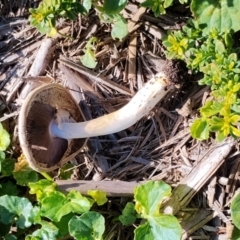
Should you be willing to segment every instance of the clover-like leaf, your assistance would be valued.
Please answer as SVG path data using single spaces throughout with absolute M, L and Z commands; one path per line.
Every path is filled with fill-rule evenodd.
M 0 197 L 0 221 L 4 223 L 5 224 L 9 224 L 16 220 L 16 223 L 19 228 L 23 229 L 30 226 L 34 222 L 34 218 L 37 216 L 38 212 L 38 208 L 34 208 L 31 203 L 27 198 L 22 198 L 17 196 L 13 196 L 5 195 Z
M 56 191 L 54 191 L 49 194 L 49 195 L 42 199 L 41 204 L 42 204 L 41 211 L 41 215 L 50 219 L 53 221 L 60 221 L 60 220 L 62 216 L 67 214 L 72 211 L 66 212 L 67 211 L 62 211 L 62 208 L 67 204 L 67 200 L 65 195 L 63 193 Z
M 135 206 L 136 211 L 140 214 L 143 214 L 143 218 L 146 215 L 156 216 L 159 215 L 159 210 L 161 203 L 162 202 L 164 198 L 169 197 L 171 194 L 171 186 L 162 181 L 149 181 L 136 187 L 134 191 L 134 196 L 136 203 L 136 208 Z
M 231 0 L 233 1 L 225 0 L 218 1 L 212 0 L 205 1 L 199 0 L 192 0 L 191 5 L 191 9 L 198 23 L 204 27 L 203 31 L 207 33 L 209 33 L 212 29 L 216 29 L 220 32 L 224 32 L 230 30 L 228 29 L 233 29 L 235 32 L 239 30 L 240 30 L 240 22 L 239 15 L 240 1 L 238 0 Z
M 105 220 L 103 216 L 97 212 L 89 211 L 89 212 L 82 214 L 79 218 L 78 216 L 74 216 L 69 222 L 69 231 L 71 236 L 78 240 L 99 240 L 101 239 L 105 229 Z
M 60 221 L 63 216 L 68 214 L 72 212 L 74 213 L 78 213 L 80 214 L 89 211 L 93 203 L 92 201 L 87 198 L 82 196 L 78 191 L 72 190 L 72 192 L 71 190 L 67 196 L 66 196 L 62 193 L 58 191 L 54 191 L 49 194 L 49 195 L 42 199 L 41 204 L 42 202 L 41 215 L 46 217 L 56 222 Z

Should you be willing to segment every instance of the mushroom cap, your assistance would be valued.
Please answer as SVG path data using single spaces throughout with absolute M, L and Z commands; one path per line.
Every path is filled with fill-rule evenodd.
M 86 139 L 73 139 L 68 140 L 56 137 L 52 137 L 49 132 L 49 126 L 51 121 L 55 121 L 57 109 L 64 109 L 68 111 L 72 119 L 78 122 L 84 121 L 85 120 L 79 107 L 69 92 L 62 86 L 55 83 L 54 83 L 41 86 L 37 88 L 28 95 L 23 104 L 20 111 L 19 116 L 18 128 L 19 132 L 19 138 L 20 144 L 27 161 L 32 168 L 37 171 L 48 172 L 60 167 L 66 162 L 70 160 L 69 157 L 70 156 L 81 149 L 85 145 Z

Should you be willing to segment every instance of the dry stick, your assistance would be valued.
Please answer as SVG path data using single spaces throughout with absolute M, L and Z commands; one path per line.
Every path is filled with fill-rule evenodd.
M 164 212 L 166 213 L 175 215 L 177 212 L 188 204 L 192 198 L 202 187 L 213 175 L 218 169 L 224 161 L 227 156 L 235 144 L 237 142 L 231 139 L 227 139 L 224 143 L 218 144 L 214 148 L 214 150 L 210 152 L 208 156 L 197 164 L 192 170 L 178 185 L 174 190 L 168 202 L 164 206 Z
M 136 84 L 136 64 L 137 46 L 137 36 L 134 35 L 130 37 L 130 39 L 128 49 L 128 80 L 130 83 L 131 89 L 135 89 L 134 88 Z
M 28 75 L 34 77 L 39 76 L 43 74 L 52 56 L 53 50 L 53 44 L 57 41 L 49 38 L 43 40 L 32 65 L 28 73 Z
M 53 52 L 55 48 L 55 46 L 59 38 L 62 38 L 62 35 L 66 34 L 69 30 L 71 28 L 67 27 L 62 29 L 61 29 L 57 35 L 53 38 L 45 38 L 42 42 L 39 49 L 38 50 L 36 56 L 30 69 L 27 75 L 33 77 L 37 77 L 42 75 L 46 69 L 47 66 L 50 62 L 52 58 Z M 32 90 L 38 86 L 40 86 L 38 84 L 35 86 L 29 82 L 23 87 L 23 88 L 21 92 L 20 98 L 25 98 Z
M 80 192 L 82 194 L 86 195 L 88 194 L 88 190 L 100 190 L 106 192 L 107 196 L 110 197 L 132 197 L 134 190 L 134 188 L 140 184 L 136 182 L 116 181 L 98 181 L 70 180 L 57 180 L 56 183 L 57 183 L 60 190 L 67 192 L 71 190 L 76 190 Z
M 188 237 L 197 230 L 203 226 L 208 222 L 212 220 L 213 218 L 217 216 L 217 214 L 216 212 L 203 209 L 202 209 L 192 213 L 190 218 L 187 218 L 182 221 L 181 222 L 181 226 L 183 230 L 182 232 L 182 236 L 181 240 L 188 239 L 189 239 Z
M 195 166 L 188 176 L 183 179 L 174 190 L 168 202 L 164 206 L 164 212 L 170 214 L 175 214 L 189 203 L 192 198 L 217 170 L 221 165 L 226 157 L 229 153 L 236 142 L 230 139 L 225 142 L 217 145 L 213 151 L 204 159 Z M 86 195 L 87 190 L 94 190 L 98 189 L 106 192 L 108 196 L 128 196 L 133 195 L 134 191 L 134 187 L 140 184 L 135 182 L 115 181 L 101 181 L 97 182 L 93 181 L 62 181 L 60 180 L 56 182 L 59 184 L 60 188 L 66 191 L 73 189 L 77 190 Z

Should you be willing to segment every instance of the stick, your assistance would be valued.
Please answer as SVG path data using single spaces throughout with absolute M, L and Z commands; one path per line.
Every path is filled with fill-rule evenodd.
M 55 182 L 58 184 L 59 189 L 65 192 L 67 191 L 67 192 L 71 190 L 76 190 L 80 192 L 82 194 L 87 195 L 89 189 L 90 190 L 100 190 L 106 192 L 107 196 L 110 197 L 132 197 L 134 192 L 134 188 L 138 185 L 141 184 L 136 182 L 116 181 L 98 181 L 70 180 L 59 180 Z

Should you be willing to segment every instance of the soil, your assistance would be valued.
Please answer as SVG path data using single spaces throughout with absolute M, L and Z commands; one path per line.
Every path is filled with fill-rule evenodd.
M 55 82 L 60 84 L 69 90 L 79 104 L 86 119 L 92 119 L 114 111 L 126 104 L 131 98 L 150 78 L 163 69 L 172 80 L 173 84 L 178 84 L 179 88 L 172 91 L 146 116 L 130 128 L 115 134 L 89 139 L 86 149 L 69 162 L 75 167 L 70 181 L 84 180 L 89 181 L 110 181 L 115 183 L 117 188 L 117 181 L 136 182 L 148 180 L 163 180 L 171 185 L 178 203 L 178 216 L 182 218 L 185 234 L 183 239 L 226 239 L 231 232 L 231 218 L 229 212 L 230 201 L 239 187 L 239 146 L 237 142 L 227 144 L 229 148 L 222 150 L 223 145 L 219 144 L 212 137 L 207 141 L 199 141 L 191 138 L 189 127 L 198 115 L 198 109 L 206 100 L 209 96 L 209 88 L 198 85 L 199 75 L 190 74 L 183 61 L 166 61 L 164 53 L 164 48 L 161 42 L 169 29 L 175 30 L 181 28 L 190 16 L 189 9 L 183 5 L 176 5 L 168 10 L 167 14 L 156 18 L 150 10 L 141 11 L 138 1 L 130 1 L 123 13 L 129 24 L 130 31 L 127 37 L 122 41 L 111 39 L 111 25 L 101 23 L 95 11 L 90 11 L 88 18 L 81 16 L 75 21 L 60 19 L 57 25 L 58 29 L 64 30 L 68 38 L 60 36 L 53 41 L 51 50 L 40 78 L 29 73 L 39 47 L 46 37 L 40 34 L 36 29 L 29 25 L 28 18 L 28 9 L 38 5 L 39 1 L 0 1 L 0 119 L 5 128 L 11 133 L 12 140 L 11 153 L 17 160 L 22 152 L 19 146 L 17 128 L 17 117 L 26 93 L 26 86 L 34 86 Z M 119 224 L 112 224 L 112 220 L 118 215 L 129 198 L 117 198 L 111 198 L 103 213 L 108 222 L 107 228 L 109 239 L 133 239 L 133 227 L 126 227 Z M 84 47 L 91 36 L 99 38 L 95 53 L 98 64 L 94 69 L 89 69 L 83 66 L 80 60 Z M 52 176 L 61 181 L 61 176 L 58 171 L 52 171 Z M 180 202 L 180 196 L 182 192 L 182 199 L 187 198 L 187 202 Z M 210 166 L 206 170 L 203 166 Z M 216 157 L 211 156 L 212 151 Z

